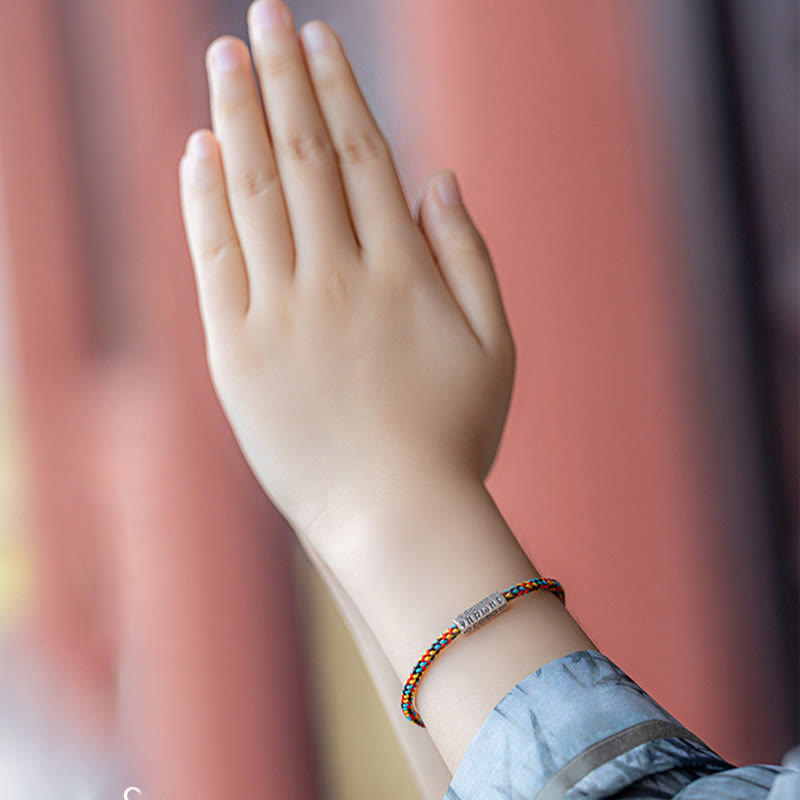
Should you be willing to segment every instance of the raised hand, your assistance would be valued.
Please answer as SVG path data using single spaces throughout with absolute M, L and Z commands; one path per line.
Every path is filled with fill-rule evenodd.
M 385 493 L 406 474 L 461 473 L 482 481 L 491 466 L 507 412 L 514 371 L 514 349 L 488 250 L 463 206 L 453 174 L 444 170 L 427 181 L 416 221 L 409 209 L 389 149 L 364 100 L 335 32 L 319 21 L 306 24 L 299 40 L 287 6 L 276 0 L 260 0 L 249 9 L 248 24 L 264 107 L 258 101 L 249 52 L 243 41 L 225 36 L 212 43 L 207 57 L 213 130 L 192 133 L 179 170 L 184 221 L 196 276 L 211 375 L 222 404 L 247 459 L 271 499 L 300 535 L 310 535 L 327 519 L 349 514 L 355 507 Z

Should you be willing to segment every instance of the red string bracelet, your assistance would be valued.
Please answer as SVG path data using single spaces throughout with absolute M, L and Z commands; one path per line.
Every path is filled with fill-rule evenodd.
M 422 675 L 446 646 L 462 633 L 469 634 L 482 625 L 506 609 L 509 601 L 533 591 L 544 590 L 553 592 L 561 602 L 566 602 L 563 588 L 557 580 L 537 578 L 524 581 L 513 585 L 503 592 L 498 591 L 489 595 L 454 618 L 454 625 L 446 630 L 425 652 L 411 672 L 403 688 L 401 699 L 401 708 L 405 717 L 420 727 L 426 727 L 414 706 L 415 695 Z

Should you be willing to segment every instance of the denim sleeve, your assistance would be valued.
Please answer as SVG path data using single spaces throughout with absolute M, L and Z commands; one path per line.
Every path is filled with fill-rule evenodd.
M 675 798 L 681 800 L 781 800 L 799 797 L 800 775 L 795 768 L 759 764 L 736 768 L 722 758 L 676 720 L 606 656 L 595 650 L 582 650 L 550 662 L 523 679 L 494 708 L 469 745 L 443 800 L 575 800 Z

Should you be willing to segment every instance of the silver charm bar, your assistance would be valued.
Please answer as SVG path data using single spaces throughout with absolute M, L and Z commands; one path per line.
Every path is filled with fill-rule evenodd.
M 468 634 L 506 609 L 509 604 L 502 591 L 496 591 L 486 597 L 457 616 L 453 621 L 457 626 L 461 634 Z

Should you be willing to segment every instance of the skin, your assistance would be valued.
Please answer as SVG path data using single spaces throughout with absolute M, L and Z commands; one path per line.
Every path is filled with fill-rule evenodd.
M 452 172 L 436 172 L 422 189 L 416 218 L 409 209 L 386 142 L 367 107 L 336 34 L 322 22 L 307 23 L 298 38 L 288 9 L 276 0 L 258 0 L 248 14 L 249 34 L 265 107 L 260 106 L 246 44 L 226 35 L 210 45 L 207 59 L 213 129 L 193 132 L 180 165 L 182 209 L 197 285 L 212 381 L 244 455 L 268 496 L 291 525 L 346 616 L 425 795 L 439 797 L 488 713 L 518 681 L 552 659 L 595 646 L 561 603 L 550 593 L 540 591 L 514 601 L 508 611 L 474 633 L 453 643 L 423 677 L 415 704 L 427 728 L 412 726 L 400 712 L 400 690 L 412 666 L 455 615 L 489 593 L 539 575 L 515 539 L 484 486 L 506 419 L 514 375 L 515 351 L 489 252 L 462 202 Z

